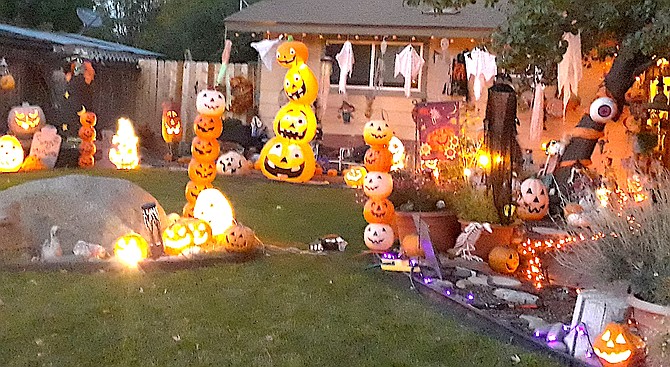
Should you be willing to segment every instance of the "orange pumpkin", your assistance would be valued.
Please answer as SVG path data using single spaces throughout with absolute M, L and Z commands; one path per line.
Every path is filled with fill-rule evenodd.
M 95 154 L 97 150 L 95 143 L 91 141 L 82 141 L 80 144 L 79 149 L 80 155 L 86 155 L 91 156 L 95 155 Z
M 182 212 L 182 216 L 185 218 L 193 218 L 194 216 L 194 210 L 195 202 L 187 202 L 184 206 Z
M 249 228 L 240 224 L 238 224 L 228 228 L 224 233 L 222 237 L 222 246 L 226 251 L 240 253 L 249 252 L 255 249 L 257 242 L 254 232 Z
M 129 266 L 136 266 L 138 262 L 148 257 L 149 251 L 149 246 L 147 241 L 139 234 L 132 232 L 118 238 L 115 242 L 114 247 L 114 255 L 122 262 Z
M 15 87 L 15 81 L 12 75 L 11 74 L 7 74 L 0 77 L 0 89 L 8 91 L 9 90 L 13 90 Z
M 488 256 L 488 262 L 490 267 L 495 271 L 505 274 L 509 274 L 514 273 L 517 269 L 519 265 L 519 255 L 517 251 L 509 247 L 503 246 L 495 246 L 490 252 Z
M 609 323 L 605 328 L 601 334 L 596 337 L 593 343 L 593 349 L 604 367 L 617 367 L 638 366 L 644 356 L 645 343 L 641 338 L 635 335 L 624 325 L 613 323 Z
M 388 172 L 393 164 L 393 156 L 391 152 L 385 147 L 381 146 L 372 146 L 367 150 L 364 158 L 365 168 L 369 171 Z
M 195 182 L 202 183 L 210 183 L 215 180 L 216 174 L 216 167 L 214 162 L 207 162 L 199 161 L 195 159 L 191 159 L 188 168 L 188 173 L 190 180 Z
M 282 67 L 286 68 L 290 68 L 299 64 L 306 62 L 309 56 L 309 52 L 307 46 L 302 42 L 290 40 L 285 42 L 284 42 L 278 46 L 276 54 L 276 60 Z
M 371 120 L 365 124 L 363 132 L 363 136 L 366 144 L 373 146 L 378 145 L 388 145 L 390 140 L 394 136 L 393 132 L 386 122 L 384 121 Z
M 90 168 L 94 167 L 95 161 L 94 156 L 92 155 L 80 155 L 79 159 L 78 160 L 78 164 L 80 168 Z
M 191 151 L 193 158 L 199 161 L 204 162 L 214 161 L 219 157 L 220 147 L 218 141 L 215 139 L 205 139 L 197 136 L 193 138 L 191 146 Z
M 223 124 L 222 120 L 220 116 L 215 116 L 205 115 L 199 114 L 194 123 L 194 131 L 196 136 L 206 139 L 216 140 L 221 134 L 223 130 Z
M 179 142 L 182 140 L 183 132 L 183 128 L 179 111 L 180 108 L 178 104 L 171 102 L 164 102 L 162 106 L 163 107 L 162 114 L 162 137 L 166 143 Z
M 79 129 L 78 134 L 82 141 L 95 141 L 96 139 L 96 131 L 93 127 L 84 125 Z
M 198 196 L 203 190 L 213 187 L 211 183 L 203 182 L 199 182 L 189 181 L 186 186 L 185 191 L 185 197 L 189 203 L 190 202 L 195 203 Z
M 327 176 L 336 177 L 338 175 L 338 171 L 335 169 L 329 169 L 327 172 Z
M 25 158 L 25 159 L 21 167 L 20 171 L 26 172 L 31 171 L 42 170 L 47 168 L 41 160 L 41 159 L 35 156 L 31 155 L 30 155 Z
M 393 203 L 389 200 L 385 198 L 380 198 L 378 199 L 368 199 L 365 204 L 363 213 L 365 220 L 369 223 L 376 223 L 391 224 L 395 219 L 395 211 Z
M 97 117 L 95 113 L 86 110 L 84 106 L 82 106 L 82 110 L 77 113 L 79 115 L 79 119 L 82 126 L 87 126 L 91 127 L 95 126 L 97 121 Z
M 318 162 L 316 163 L 315 164 L 315 175 L 323 175 L 323 168 Z
M 200 247 L 204 249 L 208 249 L 212 244 L 214 240 L 211 226 L 207 221 L 200 219 L 195 218 L 193 219 L 184 219 L 185 224 L 191 232 L 193 236 L 193 245 Z

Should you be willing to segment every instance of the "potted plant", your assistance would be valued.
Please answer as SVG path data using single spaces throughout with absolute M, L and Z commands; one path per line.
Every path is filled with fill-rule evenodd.
M 428 225 L 432 244 L 435 250 L 439 252 L 445 252 L 455 245 L 455 241 L 460 232 L 460 226 L 457 215 L 451 208 L 449 199 L 451 194 L 441 189 L 430 179 L 401 170 L 392 173 L 394 185 L 393 192 L 388 198 L 394 205 L 396 212 L 396 222 L 398 239 L 402 241 L 408 235 L 417 233 L 412 215 L 417 214 Z

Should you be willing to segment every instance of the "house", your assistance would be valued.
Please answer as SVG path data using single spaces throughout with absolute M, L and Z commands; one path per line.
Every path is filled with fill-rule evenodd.
M 325 101 L 318 101 L 317 113 L 324 132 L 324 144 L 332 146 L 354 146 L 362 144 L 362 129 L 367 120 L 386 118 L 399 137 L 408 142 L 414 142 L 417 129 L 411 114 L 416 101 L 464 101 L 467 94 L 460 90 L 450 94 L 447 76 L 451 71 L 451 65 L 442 59 L 445 47 L 453 58 L 462 51 L 471 49 L 482 41 L 488 39 L 493 31 L 506 18 L 499 6 L 494 9 L 478 4 L 459 9 L 445 9 L 441 12 L 428 8 L 406 6 L 403 0 L 334 1 L 330 0 L 265 0 L 253 4 L 226 18 L 225 22 L 228 32 L 252 32 L 273 39 L 280 34 L 291 35 L 308 46 L 310 55 L 307 63 L 322 83 L 329 79 L 321 75 L 323 69 L 332 67 L 328 97 Z M 275 64 L 272 71 L 262 68 L 260 79 L 259 108 L 261 120 L 270 125 L 282 102 L 280 95 L 286 70 Z M 394 75 L 394 56 L 410 43 L 425 61 L 419 77 L 411 81 L 410 96 L 406 97 L 403 88 L 404 77 Z M 347 84 L 346 94 L 338 94 L 339 69 L 337 62 L 321 60 L 335 57 L 346 40 L 352 42 L 355 59 L 352 75 Z M 348 105 L 354 107 L 353 116 L 348 123 L 340 110 Z M 383 55 L 384 65 L 383 70 L 378 62 L 384 40 L 387 49 Z M 369 118 L 364 115 L 370 102 Z
M 49 32 L 23 28 L 0 23 L 0 58 L 5 58 L 10 72 L 16 80 L 16 88 L 10 91 L 0 91 L 0 121 L 6 121 L 8 113 L 11 108 L 24 102 L 41 106 L 45 113 L 48 123 L 57 127 L 60 134 L 67 136 L 76 136 L 79 122 L 76 113 L 84 105 L 89 110 L 96 112 L 98 116 L 97 130 L 116 130 L 116 120 L 123 115 L 133 117 L 140 74 L 137 64 L 140 59 L 155 59 L 163 56 L 153 52 L 76 34 Z M 94 79 L 89 85 L 82 75 L 73 74 L 68 82 L 65 73 L 71 72 L 73 67 L 87 60 L 95 72 Z M 7 131 L 7 124 L 0 124 L 0 133 Z M 68 124 L 72 124 L 73 129 L 68 129 Z

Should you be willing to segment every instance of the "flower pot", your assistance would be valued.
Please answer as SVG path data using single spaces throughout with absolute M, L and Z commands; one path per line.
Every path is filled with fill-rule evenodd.
M 641 335 L 646 341 L 649 350 L 647 360 L 647 365 L 652 367 L 659 366 L 664 366 L 661 362 L 667 362 L 670 351 L 664 349 L 663 344 L 670 333 L 670 306 L 664 306 L 644 301 L 631 294 L 627 299 L 628 305 L 630 305 L 633 311 L 632 315 L 637 323 L 638 329 Z
M 481 257 L 482 259 L 487 260 L 490 252 L 495 246 L 510 246 L 515 226 L 505 226 L 492 224 L 492 234 L 484 230 L 475 244 L 475 249 L 472 253 L 477 256 Z M 461 231 L 465 229 L 465 227 L 471 222 L 460 221 Z
M 460 231 L 460 226 L 456 214 L 446 211 L 438 212 L 419 212 L 420 217 L 428 226 L 432 245 L 436 252 L 445 252 L 449 249 L 454 247 L 456 239 Z M 398 239 L 401 240 L 406 236 L 412 234 L 417 234 L 416 228 L 413 219 L 414 212 L 406 212 L 396 211 L 396 222 Z

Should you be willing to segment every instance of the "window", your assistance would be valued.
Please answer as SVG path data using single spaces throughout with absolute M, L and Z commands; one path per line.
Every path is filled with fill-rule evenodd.
M 400 53 L 407 45 L 407 43 L 397 42 L 387 42 L 387 49 L 383 56 L 383 69 L 380 69 L 380 60 L 382 57 L 380 46 L 381 42 L 351 41 L 355 61 L 351 76 L 347 81 L 347 87 L 354 89 L 370 89 L 375 87 L 375 75 L 377 75 L 377 79 L 381 84 L 380 88 L 383 90 L 401 90 L 404 85 L 404 78 L 402 75 L 394 76 L 395 58 L 396 54 Z M 330 56 L 334 59 L 332 72 L 330 82 L 332 86 L 338 85 L 339 79 L 340 69 L 335 57 L 340 51 L 344 41 L 327 41 L 326 46 L 326 56 Z M 422 73 L 419 73 L 418 77 L 412 80 L 411 87 L 413 91 L 420 91 Z M 423 44 L 417 43 L 411 43 L 419 55 L 423 58 Z

